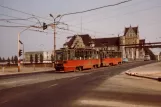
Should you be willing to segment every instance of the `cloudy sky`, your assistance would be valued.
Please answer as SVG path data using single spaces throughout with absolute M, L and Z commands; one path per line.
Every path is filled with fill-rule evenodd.
M 105 8 L 98 10 L 81 14 L 72 15 L 68 16 L 64 16 L 60 21 L 68 24 L 68 30 L 57 29 L 57 35 L 56 39 L 57 49 L 60 48 L 67 39 L 66 37 L 71 36 L 74 34 L 90 34 L 94 39 L 94 37 L 98 38 L 105 37 L 117 36 L 118 34 L 123 35 L 124 29 L 125 27 L 134 26 L 138 26 L 139 30 L 140 38 L 142 39 L 146 39 L 146 42 L 156 42 L 161 41 L 161 0 L 132 0 L 132 1 L 118 6 Z M 37 19 L 42 23 L 44 22 L 48 24 L 53 22 L 53 19 L 49 15 L 50 13 L 55 17 L 60 14 L 60 15 L 66 13 L 80 11 L 102 6 L 112 4 L 123 1 L 125 0 L 0 0 L 0 57 L 6 57 L 18 54 L 17 53 L 17 37 L 18 33 L 24 30 L 26 28 L 8 27 L 2 27 L 2 25 L 11 26 L 26 26 L 35 25 L 40 26 Z M 27 30 L 21 33 L 20 39 L 24 43 L 25 47 L 25 51 L 51 50 L 53 49 L 53 31 L 49 26 L 48 29 L 42 32 Z M 12 20 L 8 21 L 3 19 L 16 19 L 14 18 L 24 19 L 28 20 Z M 67 25 L 61 25 L 61 24 L 57 27 L 67 29 Z M 37 18 L 31 18 L 33 14 Z M 42 31 L 42 29 L 32 29 L 33 30 L 38 30 Z M 4 6 L 8 7 L 10 8 L 4 8 Z M 18 10 L 17 12 L 14 9 Z M 18 11 L 22 11 L 23 12 L 18 12 Z

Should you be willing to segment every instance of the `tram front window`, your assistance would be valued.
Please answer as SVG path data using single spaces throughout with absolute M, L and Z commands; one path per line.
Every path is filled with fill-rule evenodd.
M 57 51 L 56 54 L 56 60 L 58 61 L 67 60 L 67 52 L 63 51 Z
M 59 60 L 63 60 L 63 52 L 56 52 L 56 60 L 58 61 Z

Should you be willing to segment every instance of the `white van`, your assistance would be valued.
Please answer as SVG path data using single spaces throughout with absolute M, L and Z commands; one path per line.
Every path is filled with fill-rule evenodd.
M 145 55 L 144 57 L 144 61 L 149 61 L 150 60 L 150 56 L 149 55 Z

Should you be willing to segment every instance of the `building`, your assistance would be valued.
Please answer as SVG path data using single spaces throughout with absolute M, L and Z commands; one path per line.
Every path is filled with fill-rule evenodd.
M 119 37 L 105 38 L 97 38 L 93 39 L 87 34 L 83 34 L 85 35 L 76 35 L 71 38 L 70 41 L 65 43 L 64 45 L 67 45 L 69 49 L 70 48 L 87 48 L 91 47 L 92 44 L 94 44 L 94 47 L 98 50 L 120 50 L 118 49 L 119 41 Z
M 25 56 L 24 60 L 26 63 L 30 63 L 30 57 L 32 54 L 33 58 L 33 62 L 35 62 L 35 56 L 37 53 L 38 57 L 38 64 L 40 61 L 40 55 L 43 55 L 43 62 L 46 63 L 50 63 L 51 61 L 51 56 L 53 52 L 51 51 L 34 51 L 32 52 L 25 52 Z
M 120 37 L 120 41 L 121 45 L 137 44 L 143 44 L 145 43 L 145 39 L 142 39 L 140 40 L 138 27 L 130 27 L 132 26 L 126 28 L 125 26 L 124 35 Z M 131 46 L 121 46 L 121 50 L 123 53 L 123 58 L 128 58 L 130 60 L 143 59 L 145 54 L 144 49 L 142 48 L 127 48 Z
M 124 35 L 122 36 L 113 37 L 109 38 L 91 38 L 90 35 L 86 34 L 82 35 L 76 35 L 72 36 L 70 40 L 63 45 L 66 46 L 69 48 L 87 48 L 92 46 L 90 45 L 94 45 L 94 48 L 98 50 L 106 50 L 121 51 L 122 53 L 122 58 L 127 58 L 133 60 L 139 59 L 143 59 L 145 54 L 144 49 L 132 48 L 126 48 L 129 46 L 124 46 L 122 45 L 134 44 L 145 43 L 145 40 L 140 40 L 139 35 L 138 27 L 133 27 L 129 26 L 131 27 L 125 28 Z

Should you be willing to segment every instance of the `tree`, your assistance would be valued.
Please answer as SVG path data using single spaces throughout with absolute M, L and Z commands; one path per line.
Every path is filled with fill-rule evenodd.
M 16 65 L 18 62 L 18 57 L 16 56 L 14 56 L 14 61 Z
M 5 58 L 3 56 L 2 62 L 5 62 Z
M 7 60 L 8 64 L 10 64 L 10 60 L 9 56 Z
M 14 57 L 12 55 L 11 61 L 14 65 Z
M 51 62 L 54 62 L 54 57 L 52 53 L 51 58 Z
M 35 54 L 35 63 L 38 63 L 38 56 L 39 55 Z
M 0 56 L 0 62 L 2 62 L 2 58 Z
M 33 57 L 31 53 L 30 58 L 30 62 L 32 65 L 33 61 Z
M 43 56 L 44 55 L 40 54 L 40 62 L 43 63 Z

